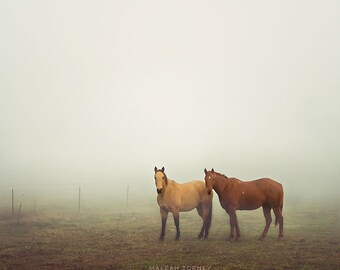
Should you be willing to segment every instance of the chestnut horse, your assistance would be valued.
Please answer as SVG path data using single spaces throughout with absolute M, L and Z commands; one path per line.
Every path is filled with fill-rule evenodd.
M 275 225 L 279 224 L 279 233 L 278 240 L 283 239 L 283 218 L 282 214 L 283 202 L 283 188 L 281 184 L 269 178 L 263 178 L 251 181 L 245 182 L 235 178 L 229 178 L 213 170 L 209 171 L 205 170 L 205 181 L 208 194 L 214 189 L 218 195 L 222 207 L 225 209 L 229 216 L 230 220 L 230 235 L 227 241 L 232 241 L 234 238 L 234 228 L 236 231 L 236 241 L 240 236 L 240 231 L 236 214 L 236 210 L 253 210 L 262 206 L 266 224 L 263 232 L 259 239 L 262 240 L 266 235 L 272 221 L 271 214 L 271 209 L 273 209 L 276 218 L 275 221 Z
M 213 194 L 207 194 L 204 182 L 199 180 L 193 181 L 187 183 L 181 184 L 169 179 L 165 173 L 164 167 L 158 170 L 156 166 L 154 169 L 155 174 L 154 177 L 158 195 L 157 197 L 157 201 L 159 205 L 162 223 L 162 227 L 160 236 L 160 240 L 164 240 L 166 223 L 169 211 L 173 214 L 174 221 L 176 228 L 176 240 L 178 240 L 180 236 L 179 221 L 179 212 L 190 211 L 196 208 L 203 221 L 202 227 L 198 237 L 200 239 L 204 236 L 206 239 L 208 235 L 212 217 L 212 202 Z

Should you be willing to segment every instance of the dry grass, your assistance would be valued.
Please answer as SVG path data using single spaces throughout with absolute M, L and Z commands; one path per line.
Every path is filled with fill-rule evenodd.
M 212 269 L 340 269 L 340 207 L 335 204 L 330 205 L 314 203 L 287 203 L 284 210 L 285 222 L 285 241 L 276 241 L 278 229 L 272 226 L 265 241 L 256 240 L 263 230 L 264 221 L 261 210 L 244 212 L 239 212 L 239 220 L 243 236 L 240 241 L 229 243 L 225 242 L 229 230 L 228 218 L 216 202 L 214 206 L 213 223 L 209 239 L 204 241 L 195 240 L 202 223 L 195 212 L 181 214 L 181 241 L 174 241 L 175 232 L 172 218 L 169 216 L 165 242 L 159 242 L 160 220 L 156 203 L 152 202 L 142 206 L 131 203 L 128 209 L 121 207 L 102 209 L 98 213 L 95 208 L 86 208 L 80 214 L 68 208 L 57 208 L 41 209 L 38 214 L 30 215 L 23 213 L 19 220 L 8 213 L 0 213 L 0 269 L 158 269 L 175 266 L 208 266 Z

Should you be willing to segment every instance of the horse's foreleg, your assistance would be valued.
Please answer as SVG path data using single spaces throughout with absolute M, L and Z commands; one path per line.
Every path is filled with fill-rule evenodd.
M 263 213 L 265 218 L 266 224 L 263 232 L 259 239 L 260 240 L 261 240 L 267 235 L 270 225 L 272 221 L 271 214 L 271 208 L 265 207 L 263 207 Z
M 239 227 L 238 220 L 235 212 L 235 222 L 236 236 L 236 240 L 238 240 L 241 236 L 240 230 Z
M 165 233 L 166 223 L 168 215 L 168 212 L 162 209 L 160 209 L 161 218 L 162 222 L 162 226 L 161 231 L 160 238 L 159 238 L 161 241 L 164 240 Z
M 174 239 L 179 240 L 180 235 L 179 222 L 179 211 L 173 211 L 173 215 L 174 221 L 176 228 L 176 238 Z
M 228 214 L 229 214 L 230 222 L 230 235 L 227 241 L 230 242 L 228 241 L 233 241 L 234 239 L 234 232 L 236 225 L 237 221 L 236 212 L 234 211 L 229 211 Z

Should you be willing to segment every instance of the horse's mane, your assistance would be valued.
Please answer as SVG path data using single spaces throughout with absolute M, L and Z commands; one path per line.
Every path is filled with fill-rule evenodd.
M 229 178 L 225 175 L 215 171 L 214 173 L 218 175 L 219 176 L 221 176 L 225 178 L 226 179 L 227 179 Z

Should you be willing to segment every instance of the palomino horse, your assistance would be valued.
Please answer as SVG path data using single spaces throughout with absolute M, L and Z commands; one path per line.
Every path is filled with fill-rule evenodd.
M 196 208 L 203 221 L 203 225 L 198 237 L 200 240 L 204 235 L 204 239 L 208 236 L 211 223 L 212 213 L 212 202 L 213 194 L 207 194 L 206 188 L 204 182 L 199 180 L 193 181 L 187 183 L 181 184 L 169 179 L 165 173 L 164 167 L 158 170 L 156 166 L 154 169 L 155 173 L 154 177 L 158 195 L 157 197 L 157 201 L 159 205 L 162 222 L 162 227 L 160 236 L 160 240 L 164 240 L 166 223 L 168 215 L 170 211 L 173 215 L 177 233 L 176 234 L 176 240 L 178 240 L 180 236 L 179 221 L 179 212 L 190 211 Z
M 262 206 L 266 224 L 263 232 L 259 239 L 262 240 L 266 235 L 272 221 L 271 214 L 271 210 L 272 208 L 276 217 L 275 221 L 275 225 L 279 224 L 279 235 L 278 240 L 283 239 L 283 218 L 282 214 L 283 202 L 283 188 L 281 184 L 269 178 L 262 178 L 257 180 L 246 182 L 240 180 L 236 178 L 229 178 L 213 170 L 209 171 L 205 170 L 205 181 L 208 194 L 214 189 L 218 195 L 222 207 L 225 209 L 229 216 L 230 220 L 230 235 L 228 241 L 232 241 L 234 238 L 234 227 L 237 235 L 236 240 L 240 237 L 240 231 L 236 214 L 236 210 L 253 210 Z

